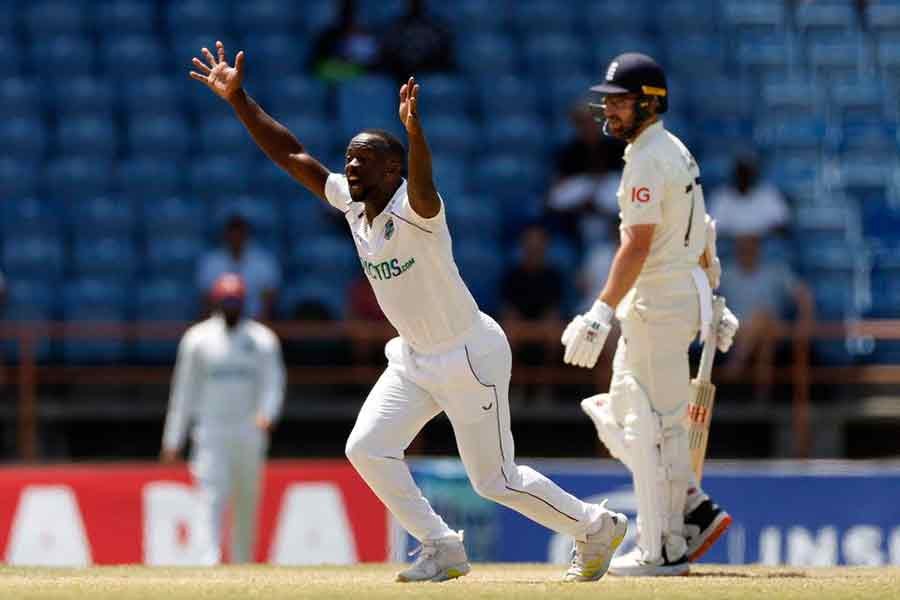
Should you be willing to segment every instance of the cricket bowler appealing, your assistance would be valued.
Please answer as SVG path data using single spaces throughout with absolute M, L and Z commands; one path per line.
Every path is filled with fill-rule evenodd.
M 665 129 L 659 117 L 669 106 L 665 72 L 649 56 L 627 52 L 611 61 L 603 83 L 590 89 L 603 100 L 589 106 L 606 134 L 629 141 L 624 157 L 626 162 L 618 192 L 621 222 L 619 247 L 602 293 L 588 312 L 573 319 L 562 334 L 565 363 L 590 368 L 595 365 L 615 315 L 619 319 L 622 333 L 614 358 L 610 392 L 584 400 L 581 405 L 597 427 L 601 442 L 632 471 L 638 510 L 638 545 L 633 552 L 613 560 L 609 573 L 620 575 L 679 575 L 688 573 L 690 560 L 698 558 L 727 527 L 731 519 L 699 489 L 692 474 L 685 418 L 691 392 L 687 349 L 698 333 L 705 339 L 712 320 L 711 280 L 718 280 L 713 223 L 707 218 L 698 165 L 683 143 Z M 720 351 L 728 351 L 739 322 L 727 308 L 716 332 Z
M 507 391 L 511 374 L 511 351 L 504 332 L 494 320 L 480 311 L 455 266 L 443 199 L 438 194 L 432 176 L 431 157 L 417 110 L 420 87 L 412 78 L 400 88 L 398 114 L 409 138 L 409 157 L 398 139 L 384 130 L 366 130 L 353 137 L 347 148 L 343 173 L 332 173 L 313 157 L 294 135 L 262 110 L 241 87 L 244 53 L 238 52 L 233 68 L 226 59 L 224 47 L 217 41 L 217 57 L 204 47 L 205 63 L 195 57 L 193 63 L 199 71 L 190 74 L 228 102 L 263 152 L 314 194 L 344 214 L 363 268 L 383 311 L 400 335 L 386 344 L 387 367 L 365 400 L 346 445 L 346 457 L 405 529 L 422 543 L 416 562 L 397 576 L 400 582 L 441 581 L 462 576 L 471 571 L 461 533 L 452 530 L 432 508 L 415 483 L 404 459 L 404 451 L 428 420 L 445 411 L 452 425 L 460 456 L 474 489 L 481 495 L 509 507 L 547 527 L 575 538 L 572 563 L 565 576 L 566 581 L 593 581 L 602 577 L 626 532 L 627 518 L 600 505 L 582 502 L 533 469 L 515 464 Z M 402 177 L 406 165 L 409 179 Z
M 256 532 L 256 521 L 262 474 L 271 427 L 280 415 L 283 402 L 285 377 L 279 341 L 274 332 L 259 322 L 244 317 L 245 284 L 238 274 L 228 273 L 219 277 L 212 287 L 211 296 L 216 311 L 210 318 L 191 327 L 183 336 L 179 346 L 160 459 L 166 463 L 173 462 L 184 442 L 190 424 L 194 421 L 191 473 L 202 494 L 204 514 L 201 534 L 205 564 L 220 564 L 223 522 L 227 506 L 233 500 L 233 517 L 231 557 L 233 563 L 252 562 Z

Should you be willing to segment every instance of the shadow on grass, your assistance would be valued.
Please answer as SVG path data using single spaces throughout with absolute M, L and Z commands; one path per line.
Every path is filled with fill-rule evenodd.
M 751 573 L 732 571 L 720 571 L 716 572 L 691 572 L 688 577 L 695 578 L 746 578 L 769 579 L 794 578 L 806 578 L 809 576 L 802 572 L 783 572 L 761 573 Z

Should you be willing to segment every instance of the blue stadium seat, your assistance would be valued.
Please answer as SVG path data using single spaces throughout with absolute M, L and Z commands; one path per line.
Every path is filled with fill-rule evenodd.
M 592 45 L 581 43 L 580 38 L 564 33 L 543 33 L 539 35 L 534 35 L 526 39 L 524 45 L 524 54 L 526 65 L 530 72 L 531 76 L 541 79 L 567 70 L 584 71 L 589 70 L 593 62 Z
M 67 283 L 64 289 L 63 316 L 68 321 L 99 321 L 116 324 L 124 324 L 126 315 L 125 304 L 125 287 L 120 282 L 96 279 L 82 279 Z M 103 364 L 121 362 L 127 357 L 125 337 L 113 335 L 101 338 L 88 338 L 72 335 L 64 339 L 62 345 L 63 360 L 71 364 Z
M 103 195 L 111 191 L 112 183 L 113 165 L 111 161 L 101 158 L 72 157 L 58 159 L 45 163 L 43 184 L 50 195 L 57 198 L 82 198 Z
M 747 2 L 743 0 L 728 0 L 722 4 L 721 14 L 724 25 L 736 33 L 773 33 L 783 30 L 785 22 L 785 10 L 782 0 L 757 0 L 753 2 Z
M 437 74 L 425 74 L 419 81 L 422 91 L 420 100 L 421 110 L 430 116 L 429 123 L 431 122 L 431 117 L 464 115 L 470 109 L 470 86 L 466 80 L 456 75 L 435 73 Z M 429 133 L 431 133 L 431 128 L 429 124 Z
M 8 281 L 23 278 L 57 279 L 62 275 L 65 257 L 62 243 L 57 235 L 31 234 L 13 235 L 8 231 L 3 240 L 3 264 Z
M 59 203 L 47 199 L 32 197 L 25 197 L 4 201 L 0 210 L 0 224 L 5 235 L 15 236 L 25 234 L 35 234 L 53 237 L 59 234 L 64 212 L 61 208 Z
M 129 154 L 134 157 L 148 157 L 178 159 L 182 158 L 188 151 L 191 139 L 191 130 L 186 119 L 177 114 L 161 114 L 159 115 L 136 115 L 129 119 L 127 129 L 127 145 Z
M 757 143 L 763 146 L 779 150 L 808 151 L 814 154 L 822 150 L 828 141 L 826 137 L 827 131 L 824 120 L 813 116 L 802 117 L 796 116 L 759 123 L 756 135 Z
M 900 2 L 882 1 L 878 2 L 867 2 L 865 9 L 865 18 L 868 28 L 874 32 L 880 37 L 886 37 L 900 35 Z
M 760 37 L 746 37 L 738 41 L 735 56 L 737 64 L 741 67 L 745 75 L 753 77 L 760 76 L 770 78 L 785 78 L 798 68 L 799 61 L 793 40 L 788 36 L 779 33 Z
M 251 33 L 246 36 L 241 47 L 246 49 L 248 59 L 252 61 L 252 70 L 248 69 L 247 76 L 248 86 L 252 89 L 255 83 L 260 81 L 264 78 L 277 78 L 287 76 L 296 76 L 304 74 L 311 49 L 312 40 L 290 33 L 268 33 Z M 226 50 L 232 54 L 228 59 L 230 63 L 238 48 Z
M 41 108 L 41 94 L 35 82 L 26 78 L 12 77 L 0 81 L 0 104 L 3 108 L 5 117 L 16 116 L 37 116 Z
M 326 236 L 317 237 L 306 237 L 289 241 L 288 270 L 314 279 L 319 278 L 328 278 L 345 285 L 360 272 L 360 259 L 351 240 Z
M 816 39 L 820 37 L 841 36 L 858 28 L 857 9 L 850 2 L 843 0 L 835 0 L 827 1 L 817 0 L 816 2 L 802 3 L 798 4 L 795 11 L 794 21 L 799 31 L 808 39 Z
M 363 2 L 359 4 L 358 13 L 358 18 L 361 23 L 376 29 L 388 25 L 406 14 L 407 0 L 380 0 L 377 2 Z
M 705 0 L 696 0 L 692 1 L 666 2 L 661 4 L 655 12 L 656 28 L 666 35 L 679 35 L 702 33 L 707 35 L 714 33 L 716 23 L 718 19 L 718 2 Z
M 22 75 L 25 60 L 21 49 L 12 36 L 3 34 L 5 35 L 0 35 L 0 56 L 4 56 L 4 60 L 0 62 L 0 80 L 9 77 L 16 77 Z
M 494 31 L 498 32 L 504 29 L 508 22 L 509 12 L 499 8 L 496 4 L 488 3 L 478 0 L 457 0 L 453 2 L 433 1 L 429 3 L 429 13 L 450 26 L 452 30 L 459 32 L 469 32 L 473 31 L 486 32 Z M 461 50 L 464 44 L 459 44 Z
M 447 202 L 453 202 L 455 198 L 466 192 L 469 170 L 466 161 L 460 156 L 452 153 L 448 155 L 435 154 L 433 161 L 433 175 L 438 191 Z
M 364 76 L 341 84 L 337 90 L 339 134 L 347 141 L 361 130 L 368 128 L 382 128 L 398 134 L 402 127 L 397 116 L 397 97 L 398 89 L 387 77 L 371 76 Z
M 265 160 L 253 162 L 252 170 L 254 175 L 253 180 L 253 190 L 261 193 L 287 199 L 292 199 L 305 193 L 304 188 L 286 172 L 266 158 Z M 311 149 L 312 153 L 321 159 L 316 149 Z
M 853 294 L 852 279 L 848 271 L 833 270 L 829 272 L 821 273 L 811 279 L 810 283 L 815 301 L 817 318 L 824 320 L 839 320 L 849 315 L 853 307 Z
M 887 39 L 880 42 L 877 48 L 877 56 L 878 64 L 885 74 L 896 79 L 900 74 L 900 39 Z
M 192 163 L 188 169 L 189 184 L 192 192 L 195 196 L 201 197 L 232 196 L 248 193 L 250 184 L 247 161 L 232 157 L 212 157 L 202 159 Z
M 205 32 L 199 32 L 191 34 L 179 34 L 171 38 L 168 64 L 173 64 L 177 72 L 184 73 L 182 99 L 188 109 L 197 119 L 225 117 L 234 118 L 233 113 L 229 105 L 217 96 L 203 83 L 187 78 L 187 70 L 196 70 L 191 62 L 194 57 L 205 61 L 200 49 L 207 47 L 211 52 L 215 52 L 215 41 L 222 41 L 228 54 L 228 59 L 231 64 L 240 45 L 235 37 L 223 34 L 219 28 Z M 247 69 L 248 77 L 253 68 L 248 49 L 248 64 Z
M 844 119 L 881 117 L 886 114 L 885 99 L 887 95 L 882 85 L 877 81 L 870 78 L 862 78 L 845 81 L 838 81 L 830 87 L 832 104 L 839 118 Z
M 158 38 L 152 35 L 133 34 L 103 38 L 100 47 L 101 62 L 104 72 L 115 80 L 126 81 L 131 81 L 134 77 L 135 72 L 139 72 L 142 78 L 167 73 L 169 61 L 169 54 L 163 46 Z M 187 69 L 191 66 L 189 62 L 177 66 Z
M 229 10 L 224 10 L 220 4 L 214 0 L 184 0 L 168 4 L 165 8 L 165 13 L 164 17 L 167 30 L 182 35 L 213 31 L 227 31 Z M 214 44 L 215 40 L 209 43 Z
M 63 73 L 67 76 L 77 76 L 90 75 L 93 70 L 95 59 L 94 47 L 87 38 L 77 35 L 55 35 L 49 38 L 30 45 L 32 51 L 31 58 L 31 65 L 38 74 L 43 77 L 58 77 Z
M 108 118 L 90 117 L 72 117 L 61 119 L 58 123 L 58 128 L 56 134 L 56 152 L 63 156 L 81 156 L 105 159 L 113 158 L 117 150 L 117 134 L 119 130 Z
M 648 28 L 649 24 L 648 17 L 653 11 L 649 10 L 647 4 L 641 0 L 612 0 L 601 2 L 587 2 L 583 4 L 583 12 L 578 16 L 584 20 L 591 34 L 609 35 L 614 32 L 625 31 L 642 32 Z M 624 45 L 619 53 L 626 51 Z M 611 56 L 605 59 L 609 60 Z
M 666 49 L 664 64 L 676 72 L 682 74 L 694 73 L 701 65 L 705 72 L 717 74 L 723 73 L 727 56 L 726 50 L 721 40 L 708 32 L 698 33 L 687 35 L 681 30 L 673 30 L 674 35 L 667 36 L 665 45 Z M 693 21 L 706 23 L 706 19 L 700 20 L 694 14 Z M 681 3 L 668 3 L 665 5 L 682 5 Z M 671 75 L 669 79 L 677 79 Z
M 48 37 L 60 34 L 76 34 L 85 30 L 90 13 L 85 3 L 75 0 L 38 0 L 28 3 L 23 7 L 22 12 L 23 23 L 27 32 L 33 36 Z
M 304 2 L 303 9 L 300 13 L 300 19 L 299 28 L 308 34 L 313 34 L 317 33 L 336 22 L 338 16 L 340 5 L 330 0 L 310 0 Z
M 338 150 L 343 153 L 346 148 L 350 138 L 344 138 L 340 131 L 336 131 L 333 121 L 327 120 L 306 114 L 302 111 L 287 113 L 279 116 L 278 120 L 289 129 L 312 155 L 322 159 Z M 256 144 L 251 139 L 247 142 L 251 148 L 255 148 Z M 245 138 L 249 136 L 244 132 Z
M 543 95 L 542 102 L 545 112 L 549 113 L 554 120 L 568 119 L 571 111 L 577 102 L 582 104 L 587 100 L 589 93 L 589 88 L 600 81 L 601 75 L 597 74 L 593 75 L 582 72 L 571 71 L 551 77 L 539 87 L 539 93 Z
M 493 313 L 499 308 L 500 300 L 500 284 L 504 268 L 504 253 L 497 243 L 492 241 L 478 241 L 474 239 L 468 239 L 466 244 L 459 244 L 454 247 L 454 254 L 460 274 L 482 310 L 489 313 Z
M 437 155 L 455 155 L 466 158 L 478 148 L 479 129 L 474 120 L 464 115 L 455 116 L 435 116 L 428 119 L 427 133 L 429 145 L 433 153 Z
M 898 142 L 898 130 L 896 125 L 879 119 L 872 120 L 866 119 L 864 120 L 847 120 L 842 125 L 840 134 L 841 138 L 840 147 L 841 151 L 863 151 L 868 150 L 880 155 L 885 155 L 896 151 Z
M 0 196 L 7 199 L 11 199 L 30 196 L 36 193 L 38 186 L 38 179 L 40 170 L 37 162 L 29 160 L 8 158 L 0 155 Z
M 166 278 L 157 278 L 137 283 L 135 305 L 135 317 L 142 321 L 190 321 L 195 318 L 199 311 L 197 294 L 191 283 L 176 279 Z M 136 357 L 143 362 L 162 364 L 172 364 L 176 356 L 178 339 L 159 339 L 147 337 L 136 340 L 134 350 Z
M 346 226 L 344 217 L 339 212 L 305 191 L 304 196 L 290 199 L 282 203 L 282 210 L 286 236 L 289 242 L 293 239 L 309 239 L 324 235 L 331 231 L 337 232 L 346 235 Z
M 539 36 L 549 33 L 556 35 L 564 35 L 570 37 L 578 29 L 581 16 L 579 10 L 560 10 L 559 4 L 553 0 L 521 0 L 515 3 L 515 8 L 510 15 L 514 25 L 521 35 L 526 38 Z
M 43 120 L 39 117 L 22 115 L 3 119 L 0 123 L 0 137 L 4 142 L 4 151 L 7 156 L 17 159 L 26 160 L 41 160 L 47 147 L 47 136 Z
M 816 273 L 833 270 L 852 270 L 855 266 L 858 254 L 861 250 L 846 239 L 843 233 L 823 232 L 817 232 L 795 236 L 795 245 L 799 255 L 800 267 L 803 271 Z
M 265 110 L 279 119 L 289 114 L 303 114 L 313 118 L 327 119 L 329 115 L 329 91 L 326 84 L 321 81 L 311 77 L 298 75 L 283 75 L 262 80 L 257 87 L 260 91 L 262 105 Z
M 476 163 L 474 177 L 474 186 L 476 191 L 487 197 L 502 198 L 520 198 L 525 195 L 542 193 L 546 173 L 537 161 L 524 158 L 515 154 L 495 155 Z
M 804 157 L 789 158 L 782 160 L 772 160 L 768 170 L 774 182 L 787 194 L 796 198 L 800 197 L 806 199 L 813 198 L 819 188 L 821 177 L 819 164 L 808 160 Z
M 198 261 L 208 246 L 201 237 L 192 235 L 182 235 L 175 233 L 167 236 L 159 236 L 147 238 L 145 252 L 143 256 L 145 271 L 152 277 L 174 278 L 192 281 L 196 271 Z
M 202 238 L 208 229 L 207 223 L 208 217 L 206 204 L 198 200 L 176 195 L 163 197 L 152 197 L 144 200 L 141 204 L 140 219 L 146 239 L 170 236 L 182 236 Z
M 516 47 L 508 36 L 500 33 L 468 33 L 468 30 L 462 30 L 464 34 L 460 36 L 457 45 L 457 60 L 463 72 L 475 78 L 482 78 L 490 80 L 501 74 L 517 72 L 518 68 L 518 56 Z
M 49 321 L 55 319 L 57 315 L 57 289 L 54 281 L 41 279 L 22 279 L 18 278 L 7 282 L 5 303 L 0 310 L 0 314 L 4 320 L 19 322 L 36 322 Z M 20 349 L 18 342 L 11 340 L 0 341 L 0 350 L 4 359 L 13 362 L 18 361 Z M 39 339 L 35 348 L 35 358 L 40 362 L 46 362 L 51 354 L 51 344 L 49 339 Z
M 82 200 L 69 204 L 67 212 L 67 221 L 76 231 L 85 232 L 90 232 L 96 235 L 112 235 L 122 237 L 130 236 L 134 233 L 139 217 L 138 202 L 132 199 L 114 196 L 100 196 Z
M 540 156 L 548 151 L 547 129 L 542 122 L 531 117 L 522 115 L 512 115 L 510 116 L 499 116 L 488 119 L 484 129 L 484 137 L 489 151 L 496 154 L 507 153 L 511 154 L 520 153 L 527 156 Z
M 863 43 L 860 39 L 847 36 L 840 41 L 812 42 L 808 47 L 808 60 L 813 74 L 817 77 L 827 80 L 844 79 L 857 76 L 864 71 L 865 59 L 865 48 Z
M 229 120 L 213 119 L 199 122 L 199 131 L 195 135 L 201 154 L 205 156 L 215 153 L 223 156 L 252 155 L 257 152 L 257 147 L 241 122 L 237 118 Z
M 302 25 L 303 15 L 309 8 L 309 2 L 303 4 L 301 11 L 298 4 L 277 0 L 255 0 L 251 2 L 238 2 L 232 7 L 233 24 L 237 25 L 243 30 L 249 32 L 282 32 L 293 33 Z M 254 48 L 247 46 L 248 52 L 255 52 Z
M 815 231 L 829 231 L 843 234 L 857 218 L 848 206 L 821 204 L 814 206 L 800 206 L 795 208 L 795 227 L 799 230 L 796 235 L 808 235 Z
M 184 88 L 192 83 L 162 75 L 150 75 L 130 82 L 126 85 L 117 87 L 120 105 L 125 114 L 144 117 L 151 115 L 162 115 L 169 116 L 176 115 L 182 108 L 182 98 L 184 94 Z
M 840 182 L 843 188 L 850 194 L 862 199 L 871 198 L 883 198 L 897 168 L 895 151 L 885 155 L 879 161 L 869 150 L 853 152 L 847 152 L 842 154 L 838 163 Z
M 157 3 L 151 0 L 110 0 L 99 4 L 95 7 L 94 25 L 101 32 L 114 32 L 118 34 L 152 34 L 156 20 L 156 11 Z
M 536 115 L 540 109 L 539 97 L 536 84 L 532 80 L 510 75 L 494 78 L 489 84 L 478 89 L 482 116 L 490 120 L 502 115 L 508 116 L 513 114 Z
M 77 115 L 90 116 L 101 116 L 108 120 L 112 119 L 114 103 L 113 83 L 107 79 L 84 76 L 83 77 L 67 78 L 56 80 L 52 88 L 53 98 L 53 110 L 56 114 L 68 117 Z M 129 85 L 119 87 L 127 88 L 131 86 L 131 82 Z
M 116 171 L 116 190 L 129 198 L 136 199 L 158 199 L 177 194 L 183 191 L 184 176 L 182 167 L 175 159 L 147 158 L 140 157 L 119 161 Z
M 777 118 L 792 115 L 801 116 L 813 114 L 821 114 L 825 103 L 824 93 L 821 88 L 808 79 L 788 78 L 765 83 L 762 88 L 762 104 L 765 112 L 761 114 L 767 118 Z
M 699 160 L 699 164 L 704 190 L 712 190 L 724 184 L 730 180 L 732 174 L 734 159 L 729 154 L 723 153 L 714 147 L 707 149 Z
M 492 207 L 481 198 L 476 196 L 461 195 L 457 197 L 447 199 L 446 213 L 450 229 L 455 245 L 465 244 L 469 238 L 490 239 L 500 239 L 503 233 L 502 216 L 496 208 Z
M 112 278 L 121 282 L 129 282 L 137 271 L 138 261 L 135 245 L 130 236 L 112 235 L 102 235 L 95 232 L 81 230 L 76 232 L 72 242 L 71 251 L 71 269 L 76 277 L 87 278 Z
M 702 91 L 694 96 L 694 106 L 701 115 L 707 117 L 739 118 L 752 116 L 754 105 L 758 102 L 758 90 L 745 79 L 728 77 L 720 77 L 706 82 Z

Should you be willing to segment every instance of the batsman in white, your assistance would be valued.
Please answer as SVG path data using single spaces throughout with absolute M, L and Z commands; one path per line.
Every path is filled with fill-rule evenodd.
M 160 459 L 165 463 L 173 463 L 184 443 L 190 421 L 195 421 L 190 470 L 203 496 L 204 508 L 203 524 L 200 531 L 204 565 L 220 564 L 223 520 L 228 501 L 233 498 L 233 516 L 231 560 L 236 563 L 252 562 L 256 530 L 256 520 L 261 474 L 268 445 L 269 431 L 281 412 L 283 401 L 285 378 L 279 340 L 269 328 L 242 315 L 245 301 L 245 285 L 238 275 L 229 273 L 217 279 L 210 293 L 216 310 L 210 318 L 191 327 L 184 335 L 179 346 Z
M 619 247 L 604 288 L 589 311 L 572 319 L 562 336 L 565 363 L 590 368 L 595 365 L 615 315 L 619 319 L 622 332 L 614 358 L 610 392 L 582 401 L 582 407 L 596 425 L 601 442 L 632 471 L 638 509 L 638 544 L 634 552 L 614 559 L 609 572 L 621 575 L 675 575 L 688 573 L 690 559 L 699 557 L 731 521 L 693 482 L 685 418 L 690 395 L 688 347 L 699 331 L 705 338 L 711 321 L 712 309 L 710 277 L 717 277 L 712 221 L 707 219 L 698 165 L 683 143 L 665 129 L 659 116 L 668 108 L 668 93 L 664 71 L 649 56 L 627 52 L 611 61 L 603 83 L 590 89 L 603 100 L 589 106 L 607 134 L 629 141 L 624 156 L 626 163 L 617 193 L 621 219 Z M 719 350 L 727 351 L 739 323 L 727 308 L 717 332 Z M 700 263 L 710 265 L 708 274 Z
M 508 401 L 512 354 L 503 330 L 489 317 L 479 311 L 454 262 L 444 206 L 433 181 L 431 157 L 417 112 L 419 87 L 412 78 L 400 88 L 399 115 L 409 139 L 409 162 L 402 144 L 388 132 L 370 129 L 356 135 L 347 146 L 344 174 L 332 173 L 318 162 L 294 136 L 259 107 L 241 87 L 244 52 L 237 53 L 234 66 L 228 66 L 223 45 L 217 41 L 217 57 L 204 48 L 205 63 L 195 57 L 192 77 L 203 82 L 229 103 L 263 151 L 304 186 L 344 214 L 364 270 L 385 315 L 400 335 L 386 344 L 388 366 L 368 395 L 346 444 L 346 454 L 359 473 L 407 531 L 422 543 L 417 560 L 397 577 L 399 581 L 440 581 L 465 575 L 470 569 L 461 533 L 452 530 L 434 511 L 415 483 L 404 460 L 404 451 L 422 427 L 440 412 L 446 412 L 453 427 L 460 456 L 476 492 L 513 509 L 554 530 L 576 539 L 572 565 L 564 577 L 572 582 L 600 579 L 627 530 L 627 518 L 598 505 L 585 503 L 566 492 L 535 470 L 515 464 Z M 404 162 L 408 170 L 408 180 L 403 178 Z

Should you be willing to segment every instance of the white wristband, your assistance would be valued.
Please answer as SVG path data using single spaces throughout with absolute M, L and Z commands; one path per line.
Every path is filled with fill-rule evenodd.
M 614 315 L 614 310 L 604 302 L 599 299 L 594 302 L 591 308 L 585 315 L 604 324 L 609 325 Z

